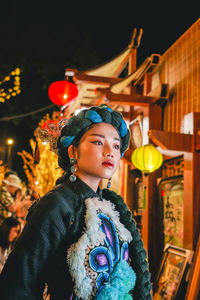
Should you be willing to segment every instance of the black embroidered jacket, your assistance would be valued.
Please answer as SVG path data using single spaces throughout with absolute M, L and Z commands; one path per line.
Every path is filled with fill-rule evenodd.
M 83 232 L 85 225 L 85 214 L 86 212 L 85 199 L 97 197 L 101 200 L 102 198 L 111 201 L 120 215 L 120 221 L 131 233 L 133 239 L 129 246 L 129 252 L 132 266 L 137 276 L 136 285 L 133 292 L 133 298 L 138 300 L 143 299 L 151 299 L 150 292 L 151 288 L 150 275 L 146 255 L 141 238 L 130 212 L 120 196 L 108 190 L 100 190 L 96 193 L 88 186 L 78 178 L 74 184 L 68 181 L 58 185 L 51 191 L 46 194 L 39 202 L 32 207 L 27 218 L 27 222 L 21 235 L 16 243 L 14 250 L 11 252 L 0 277 L 0 296 L 1 300 L 38 300 L 43 299 L 43 293 L 45 284 L 47 283 L 52 300 L 65 300 L 69 299 L 73 292 L 73 282 L 69 272 L 66 258 L 68 248 L 80 238 Z

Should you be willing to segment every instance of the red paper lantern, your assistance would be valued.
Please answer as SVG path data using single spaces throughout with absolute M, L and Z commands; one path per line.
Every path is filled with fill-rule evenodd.
M 52 83 L 49 88 L 48 92 L 50 100 L 57 105 L 62 106 L 74 99 L 78 94 L 78 90 L 76 86 L 76 85 L 69 81 L 65 80 L 61 81 L 57 81 Z

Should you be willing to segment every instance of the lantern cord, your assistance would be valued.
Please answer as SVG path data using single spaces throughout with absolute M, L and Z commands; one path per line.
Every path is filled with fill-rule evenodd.
M 147 208 L 146 207 L 146 198 L 147 184 L 147 180 L 148 174 L 147 173 L 143 173 L 143 209 Z
M 50 104 L 52 105 L 49 105 L 40 109 L 38 109 L 34 111 L 18 115 L 6 117 L 0 118 L 0 121 L 8 121 L 20 118 L 23 118 L 31 115 L 36 114 L 40 112 L 48 109 L 56 105 L 54 104 Z
M 147 208 L 146 207 L 146 186 L 144 186 L 143 197 L 143 209 Z

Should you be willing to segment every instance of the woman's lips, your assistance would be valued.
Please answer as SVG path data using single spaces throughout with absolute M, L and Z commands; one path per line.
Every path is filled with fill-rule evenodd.
M 102 165 L 109 168 L 113 168 L 114 166 L 114 164 L 113 163 L 109 161 L 106 161 L 102 163 Z

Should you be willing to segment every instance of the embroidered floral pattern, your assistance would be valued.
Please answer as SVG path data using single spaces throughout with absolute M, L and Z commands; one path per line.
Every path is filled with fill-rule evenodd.
M 129 258 L 128 251 L 128 243 L 126 242 L 123 243 L 122 247 L 120 247 L 120 240 L 119 242 L 117 231 L 111 219 L 107 216 L 101 213 L 97 215 L 101 220 L 101 229 L 105 235 L 105 246 L 100 245 L 91 250 L 88 257 L 89 263 L 90 268 L 94 271 L 92 275 L 90 272 L 89 276 L 93 276 L 96 280 L 96 289 L 99 290 L 104 287 L 106 282 L 109 282 L 111 274 L 116 263 L 118 263 L 120 259 L 126 260 L 128 262 Z M 97 274 L 98 272 L 98 278 Z M 86 259 L 87 261 L 87 256 Z
M 86 228 L 84 233 L 78 241 L 69 248 L 67 258 L 70 272 L 75 284 L 75 291 L 76 295 L 84 300 L 91 299 L 96 295 L 96 291 L 101 289 L 104 283 L 108 281 L 111 273 L 115 264 L 121 259 L 128 261 L 128 243 L 133 239 L 130 233 L 119 220 L 119 215 L 110 201 L 105 200 L 101 201 L 97 198 L 86 199 L 86 213 L 85 220 Z

